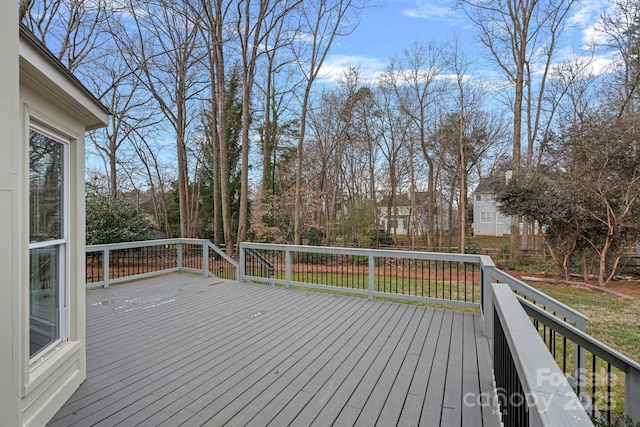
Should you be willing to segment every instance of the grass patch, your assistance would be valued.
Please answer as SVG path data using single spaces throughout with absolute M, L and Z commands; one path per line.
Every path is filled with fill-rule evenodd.
M 636 361 L 640 360 L 640 301 L 620 298 L 581 288 L 558 284 L 531 283 L 535 288 L 583 313 L 588 317 L 587 326 L 587 333 L 630 358 Z M 611 395 L 616 406 L 612 409 L 614 413 L 622 414 L 624 410 L 624 374 L 615 368 L 611 370 Z M 601 407 L 606 403 L 607 383 L 607 363 L 597 357 L 596 372 L 596 387 L 595 394 L 597 405 Z M 592 355 L 587 352 L 586 363 L 587 385 L 580 390 L 590 396 L 594 392 L 590 385 L 592 370 Z M 556 359 L 562 369 L 562 342 L 561 338 L 555 342 Z M 573 345 L 568 345 L 566 349 L 567 353 L 568 372 L 573 371 Z
M 635 360 L 640 360 L 640 301 L 620 298 L 585 289 L 565 285 L 536 283 L 531 283 L 533 287 L 585 314 L 589 319 L 587 323 L 587 333 L 620 352 Z

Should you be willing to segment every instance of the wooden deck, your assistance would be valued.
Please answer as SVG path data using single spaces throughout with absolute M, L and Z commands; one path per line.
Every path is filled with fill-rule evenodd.
M 482 332 L 482 320 L 478 315 L 411 305 L 227 281 L 184 274 L 176 274 L 87 292 L 87 339 L 88 379 L 51 421 L 50 426 L 202 426 L 242 425 L 263 426 L 355 425 L 498 426 L 498 418 L 491 407 L 476 404 L 478 396 L 492 392 L 489 346 Z

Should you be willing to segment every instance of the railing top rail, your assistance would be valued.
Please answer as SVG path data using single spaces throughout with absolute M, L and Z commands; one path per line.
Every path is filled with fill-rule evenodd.
M 208 240 L 204 239 L 182 238 L 174 238 L 170 239 L 147 240 L 141 241 L 127 242 L 93 245 L 87 245 L 85 249 L 86 252 L 93 252 L 105 250 L 129 249 L 133 248 L 153 246 L 158 246 L 170 244 L 194 244 L 201 245 L 204 243 L 210 244 L 210 247 L 216 247 Z
M 127 249 L 140 247 L 153 246 L 158 246 L 170 244 L 175 244 L 180 243 L 180 239 L 168 239 L 152 240 L 129 242 L 114 243 L 108 244 L 91 245 L 87 245 L 85 249 L 86 252 L 93 252 L 100 251 L 108 249 L 110 250 L 115 249 Z
M 186 238 L 177 238 L 178 243 L 187 244 L 202 244 L 206 242 L 210 243 L 210 241 L 206 239 Z
M 417 259 L 456 262 L 479 263 L 488 263 L 493 264 L 489 257 L 483 255 L 471 254 L 454 254 L 435 252 L 420 252 L 396 250 L 374 249 L 333 247 L 317 246 L 296 245 L 261 243 L 243 242 L 240 244 L 241 250 L 244 248 L 274 250 L 314 253 L 341 254 L 345 255 L 364 256 L 372 255 L 378 257 Z
M 89 245 L 85 247 L 85 254 L 90 254 L 98 252 L 105 252 L 121 250 L 161 247 L 169 245 L 177 245 L 177 267 L 164 265 L 150 267 L 148 272 L 137 274 L 129 274 L 130 272 L 125 273 L 124 277 L 110 277 L 109 271 L 110 267 L 103 258 L 101 268 L 103 280 L 97 282 L 93 282 L 86 284 L 92 287 L 101 285 L 107 287 L 109 283 L 115 283 L 127 277 L 144 277 L 176 271 L 202 271 L 203 275 L 207 275 L 211 274 L 210 267 L 208 260 L 211 254 L 210 249 L 220 256 L 223 260 L 227 262 L 234 268 L 236 281 L 238 280 L 239 272 L 239 266 L 237 262 L 214 244 L 207 239 L 176 238 L 172 239 L 164 239 L 96 245 Z M 193 268 L 184 265 L 182 257 L 181 245 L 195 245 L 202 249 L 202 252 L 197 254 L 200 258 L 204 257 L 201 264 L 202 268 Z M 141 255 L 147 255 L 141 251 Z M 89 280 L 94 280 L 92 276 Z
M 565 380 L 561 385 L 557 385 L 557 378 L 565 378 L 532 324 L 516 296 L 507 284 L 496 283 L 492 285 L 493 303 L 515 364 L 522 387 L 527 398 L 545 407 L 532 406 L 540 426 L 562 425 L 567 426 L 592 426 L 591 422 L 570 385 Z
M 542 304 L 546 307 L 574 322 L 579 322 L 584 323 L 589 319 L 584 314 L 557 300 L 516 278 L 496 268 L 493 272 L 493 277 L 500 283 L 507 283 L 513 290 L 521 292 L 529 297 Z
M 633 369 L 640 373 L 640 363 L 630 358 L 610 347 L 606 344 L 596 339 L 588 334 L 561 320 L 521 297 L 516 295 L 523 308 L 528 315 L 552 328 L 557 332 L 604 360 L 626 373 Z
M 313 253 L 340 254 L 358 256 L 368 256 L 442 261 L 449 262 L 456 262 L 477 263 L 484 269 L 488 269 L 492 276 L 497 282 L 506 283 L 514 290 L 522 293 L 542 304 L 571 321 L 583 327 L 588 319 L 585 315 L 506 273 L 497 268 L 490 256 L 477 254 L 454 254 L 434 252 L 420 252 L 393 250 L 312 246 L 305 246 L 281 244 L 242 242 L 239 248 L 274 250 Z

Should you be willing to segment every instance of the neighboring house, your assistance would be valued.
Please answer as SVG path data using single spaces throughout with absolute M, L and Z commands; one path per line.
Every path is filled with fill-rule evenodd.
M 494 198 L 496 187 L 500 183 L 499 178 L 490 177 L 481 179 L 473 194 L 473 229 L 474 235 L 484 235 L 501 236 L 510 234 L 511 220 L 510 216 L 505 216 L 498 210 L 499 204 Z
M 0 417 L 2 426 L 44 426 L 86 378 L 85 309 L 85 206 L 84 163 L 85 131 L 107 125 L 108 112 L 60 62 L 24 28 L 18 26 L 17 1 L 3 1 L 0 6 L 0 54 L 3 59 L 0 87 L 0 222 L 0 272 L 3 278 L 0 287 Z
M 415 213 L 411 209 L 411 194 L 398 194 L 391 200 L 390 196 L 385 196 L 378 204 L 379 229 L 387 231 L 395 235 L 409 235 L 413 224 L 417 225 L 417 235 L 423 235 L 426 233 L 427 225 L 428 192 L 415 192 Z M 440 227 L 445 231 L 449 229 L 448 220 L 448 208 L 442 197 L 438 203 L 436 209 L 436 220 Z M 391 210 L 389 216 L 389 206 L 391 201 Z
M 410 231 L 411 211 L 411 200 L 409 194 L 397 194 L 392 201 L 390 196 L 385 196 L 378 204 L 379 229 L 387 231 L 395 235 L 409 235 Z M 416 210 L 415 215 L 418 215 L 417 224 L 426 223 L 426 201 L 427 203 L 426 193 L 420 192 L 416 194 Z M 389 215 L 389 205 L 391 201 L 391 210 Z

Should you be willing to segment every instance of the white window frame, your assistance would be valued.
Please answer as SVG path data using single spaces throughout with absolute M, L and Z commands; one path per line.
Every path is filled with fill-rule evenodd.
M 61 345 L 69 341 L 70 321 L 70 258 L 69 254 L 70 212 L 70 194 L 71 186 L 70 179 L 71 175 L 70 168 L 70 138 L 63 136 L 64 132 L 60 130 L 56 130 L 54 126 L 44 126 L 31 120 L 26 133 L 28 151 L 31 143 L 30 132 L 34 131 L 47 137 L 61 144 L 63 148 L 63 173 L 62 204 L 63 208 L 62 227 L 62 238 L 48 241 L 29 243 L 29 248 L 28 260 L 32 249 L 51 247 L 59 247 L 59 270 L 60 274 L 59 305 L 60 309 L 59 316 L 59 337 L 53 341 L 29 358 L 30 371 L 34 369 Z M 28 324 L 30 326 L 31 306 L 28 307 Z M 31 328 L 27 327 L 28 341 L 30 340 Z M 29 283 L 27 297 L 30 298 L 31 288 Z
M 489 224 L 493 222 L 493 216 L 491 211 L 482 211 L 480 214 L 480 223 Z M 488 215 L 488 221 L 487 218 L 487 213 Z

